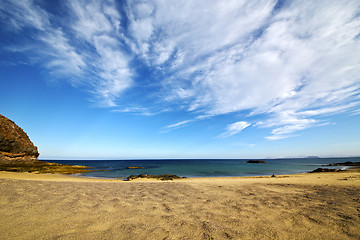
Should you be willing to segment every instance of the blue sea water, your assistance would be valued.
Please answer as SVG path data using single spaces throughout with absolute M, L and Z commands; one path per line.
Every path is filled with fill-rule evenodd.
M 259 176 L 302 173 L 311 171 L 319 167 L 334 163 L 350 161 L 355 162 L 360 161 L 360 157 L 355 158 L 299 158 L 277 159 L 256 159 L 265 161 L 265 164 L 247 163 L 248 159 L 171 159 L 151 160 L 47 160 L 45 161 L 73 165 L 84 165 L 90 167 L 96 171 L 82 174 L 82 176 L 88 177 L 111 178 L 125 178 L 130 175 L 135 175 L 144 174 L 153 175 L 174 174 L 183 177 L 220 177 L 243 176 Z M 143 167 L 140 169 L 127 169 L 127 167 Z M 345 168 L 343 167 L 325 167 L 328 168 Z

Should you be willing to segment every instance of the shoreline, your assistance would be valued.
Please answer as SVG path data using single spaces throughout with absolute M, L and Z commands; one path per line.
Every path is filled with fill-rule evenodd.
M 131 160 L 113 160 L 116 162 L 106 161 L 94 161 L 97 163 L 91 163 L 91 161 L 69 160 L 59 160 L 54 162 L 61 164 L 82 165 L 87 165 L 92 168 L 90 173 L 81 174 L 85 177 L 106 178 L 116 178 L 125 179 L 129 177 L 134 177 L 142 175 L 153 175 L 174 174 L 180 177 L 194 178 L 213 177 L 225 177 L 262 176 L 266 176 L 274 174 L 279 175 L 286 175 L 310 172 L 318 168 L 343 169 L 349 166 L 333 166 L 332 164 L 341 162 L 340 158 L 334 158 L 318 161 L 318 159 L 314 160 L 299 158 L 299 160 L 286 162 L 278 161 L 280 159 L 273 159 L 258 168 L 256 163 L 247 164 L 247 161 L 241 160 L 240 164 L 237 162 L 240 160 L 225 162 L 224 166 L 221 161 L 209 159 L 209 165 L 204 165 L 201 161 L 206 159 L 191 160 L 195 167 L 194 169 L 182 170 L 183 168 L 186 169 L 187 159 L 181 159 L 173 164 L 170 160 L 163 163 L 162 160 L 152 160 L 149 162 L 146 160 L 139 160 L 139 162 Z M 360 158 L 346 158 L 345 161 L 359 161 Z M 104 173 L 97 173 L 97 171 L 104 171 Z M 137 170 L 134 168 L 144 168 Z M 114 168 L 110 166 L 116 166 Z
M 71 175 L 56 173 L 38 173 L 20 172 L 16 172 L 0 171 L 0 179 L 8 179 L 29 180 L 52 181 L 60 181 L 87 182 L 198 182 L 218 180 L 230 180 L 232 181 L 250 179 L 272 179 L 295 178 L 306 178 L 306 176 L 334 176 L 332 175 L 345 176 L 354 173 L 360 175 L 360 167 L 356 166 L 350 166 L 345 169 L 338 172 L 327 172 L 315 173 L 307 172 L 291 174 L 276 175 L 274 178 L 270 175 L 248 176 L 233 176 L 211 177 L 189 177 L 171 180 L 163 180 L 152 178 L 139 178 L 129 181 L 123 179 L 125 178 L 112 178 L 94 177 L 84 176 L 80 174 L 78 175 L 75 174 Z

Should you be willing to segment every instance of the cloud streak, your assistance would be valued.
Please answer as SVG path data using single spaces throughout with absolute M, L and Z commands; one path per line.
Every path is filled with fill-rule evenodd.
M 76 1 L 68 1 L 63 8 L 67 10 L 66 14 L 68 18 L 72 20 L 72 24 L 59 27 L 51 22 L 62 22 L 57 17 L 49 13 L 39 5 L 37 1 L 26 0 L 28 1 L 4 1 L 0 8 L 0 14 L 1 20 L 5 23 L 7 17 L 11 20 L 4 26 L 7 26 L 7 31 L 23 34 L 30 30 L 34 34 L 24 41 L 34 41 L 31 53 L 38 57 L 38 62 L 42 63 L 49 71 L 50 76 L 60 78 L 70 78 L 72 84 L 81 86 L 87 88 L 92 92 L 98 106 L 108 107 L 112 107 L 116 106 L 115 100 L 127 89 L 131 86 L 133 70 L 128 67 L 132 57 L 124 52 L 119 37 L 121 35 L 120 22 L 121 18 L 116 8 L 115 1 L 101 1 L 95 0 L 86 2 Z
M 319 125 L 317 118 L 349 110 L 359 105 L 359 65 L 358 56 L 360 52 L 359 35 L 359 4 L 355 1 L 348 1 L 340 3 L 289 1 L 279 9 L 275 9 L 276 1 L 245 2 L 240 1 L 224 4 L 217 1 L 204 7 L 203 2 L 182 3 L 178 5 L 159 1 L 152 1 L 132 6 L 131 24 L 144 26 L 132 29 L 132 36 L 140 55 L 149 66 L 155 66 L 172 74 L 163 83 L 165 89 L 170 93 L 167 99 L 171 101 L 187 101 L 189 111 L 203 111 L 208 114 L 215 115 L 225 114 L 250 110 L 252 115 L 265 114 L 269 116 L 265 124 L 256 124 L 263 127 L 275 127 L 268 139 L 285 138 L 295 132 Z M 147 9 L 146 14 L 139 14 L 135 17 L 138 8 Z M 158 31 L 163 38 L 153 38 Z M 142 34 L 146 25 L 146 34 Z
M 185 126 L 206 116 L 246 112 L 248 117 L 262 116 L 262 121 L 255 121 L 252 127 L 269 128 L 271 133 L 266 138 L 270 140 L 286 138 L 299 131 L 324 124 L 323 117 L 346 112 L 358 114 L 360 87 L 360 36 L 359 1 L 354 0 L 336 1 L 278 1 L 272 0 L 250 1 L 164 1 L 160 0 L 134 1 L 119 4 L 112 0 L 69 1 L 62 5 L 62 14 L 70 18 L 69 25 L 61 24 L 60 17 L 49 13 L 45 7 L 36 1 L 4 1 L 0 7 L 0 18 L 6 30 L 16 35 L 33 28 L 32 41 L 39 46 L 32 51 L 48 60 L 42 62 L 53 76 L 69 76 L 73 84 L 84 86 L 90 90 L 98 106 L 115 107 L 122 101 L 122 95 L 139 87 L 148 88 L 146 94 L 141 93 L 129 105 L 148 110 L 150 97 L 155 99 L 162 109 L 184 110 L 196 116 L 192 119 L 168 125 L 167 130 Z M 231 136 L 250 126 L 246 120 L 227 125 L 224 136 Z M 121 112 L 132 112 L 130 106 Z M 142 68 L 148 69 L 145 75 Z
M 230 124 L 226 127 L 226 132 L 225 132 L 219 136 L 222 138 L 225 138 L 230 137 L 239 133 L 245 129 L 246 128 L 250 126 L 251 124 L 245 121 L 240 121 L 238 122 L 237 122 Z

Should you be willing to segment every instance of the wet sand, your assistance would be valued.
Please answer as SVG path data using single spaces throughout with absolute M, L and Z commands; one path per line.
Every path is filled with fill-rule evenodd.
M 351 170 L 347 172 L 302 174 L 276 177 L 196 178 L 171 181 L 139 180 L 128 182 L 117 180 L 91 179 L 52 174 L 39 174 L 0 172 L 0 239 L 174 239 L 360 239 L 360 170 Z

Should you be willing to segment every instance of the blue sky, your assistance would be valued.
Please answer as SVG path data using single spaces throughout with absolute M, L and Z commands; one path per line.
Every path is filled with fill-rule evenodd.
M 40 151 L 40 158 L 113 158 L 117 159 L 140 158 L 248 158 L 320 156 L 360 156 L 360 2 L 355 0 L 331 1 L 240 1 L 159 1 L 76 1 L 0 0 L 0 113 L 12 119 L 26 131 Z

